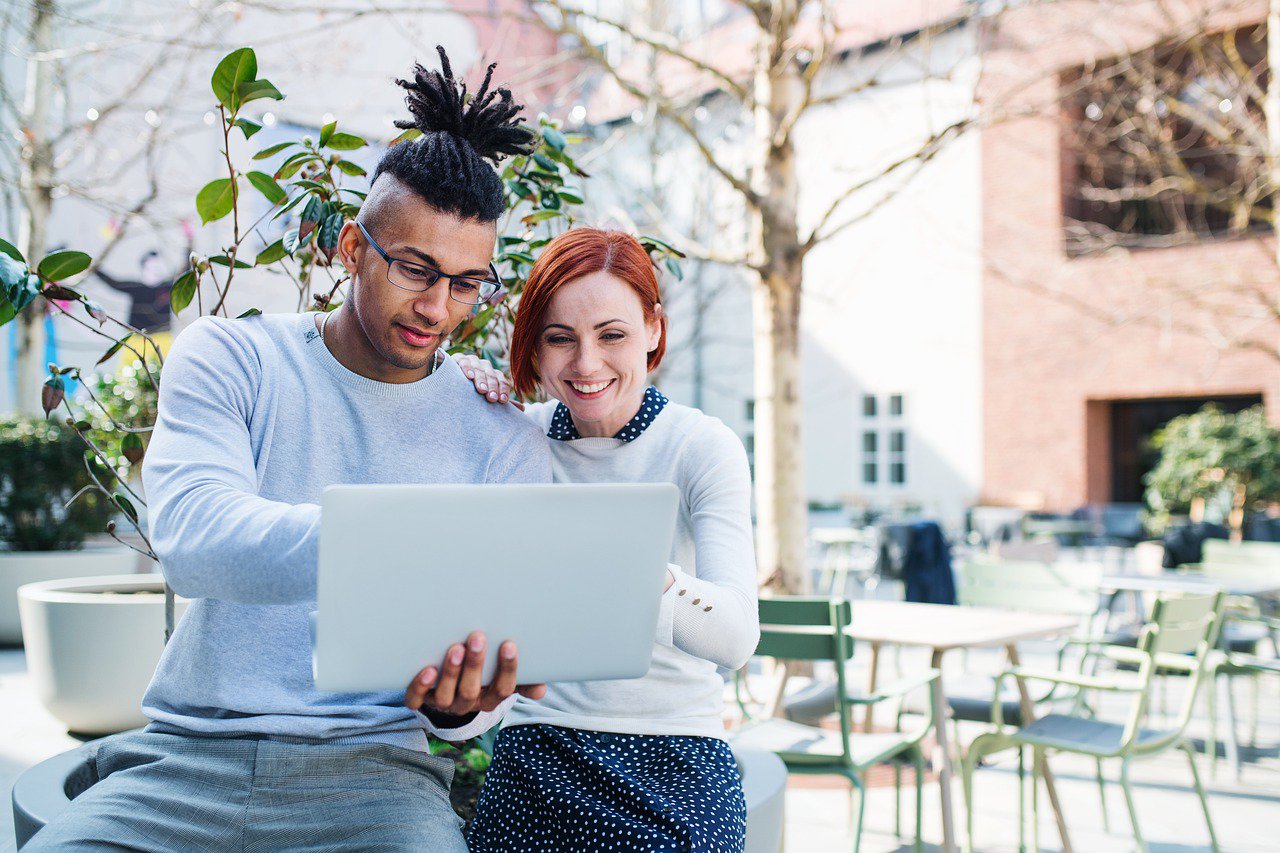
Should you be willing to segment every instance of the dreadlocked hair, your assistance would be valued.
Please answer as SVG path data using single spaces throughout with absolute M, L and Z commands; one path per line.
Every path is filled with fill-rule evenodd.
M 397 128 L 420 130 L 422 137 L 393 145 L 383 156 L 372 178 L 375 183 L 384 172 L 395 177 L 440 211 L 486 222 L 497 221 L 504 209 L 502 183 L 493 167 L 509 156 L 532 153 L 537 137 L 518 117 L 524 106 L 514 102 L 509 88 L 489 88 L 496 63 L 489 66 L 479 90 L 468 99 L 466 85 L 455 78 L 445 48 L 437 46 L 442 68 L 439 72 L 415 64 L 413 80 L 396 79 L 397 84 L 407 91 L 406 102 L 413 119 L 394 122 Z

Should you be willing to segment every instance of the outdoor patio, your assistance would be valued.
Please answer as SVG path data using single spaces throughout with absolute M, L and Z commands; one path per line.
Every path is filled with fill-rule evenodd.
M 1241 781 L 1234 780 L 1225 761 L 1220 762 L 1217 778 L 1209 778 L 1207 757 L 1199 756 L 1219 837 L 1224 851 L 1273 851 L 1280 812 L 1280 678 L 1264 679 L 1259 700 L 1258 749 L 1246 751 Z M 6 793 L 6 807 L 0 812 L 0 851 L 13 851 L 12 817 L 7 802 L 7 793 L 17 775 L 29 766 L 78 744 L 39 704 L 31 689 L 21 648 L 0 650 L 0 705 L 5 736 L 0 744 L 0 788 Z M 1208 850 L 1207 836 L 1182 755 L 1168 753 L 1136 766 L 1135 779 L 1139 813 L 1152 851 Z M 835 777 L 792 777 L 787 796 L 786 849 L 790 851 L 830 851 L 852 849 L 848 785 Z M 1133 849 L 1119 787 L 1107 785 L 1112 832 L 1104 831 L 1091 760 L 1061 755 L 1051 759 L 1075 851 L 1120 851 Z M 977 849 L 987 851 L 1017 850 L 1016 768 L 1009 754 L 977 774 Z M 893 838 L 893 789 L 891 784 L 870 788 L 862 849 L 871 853 L 911 849 L 910 838 Z M 937 783 L 931 780 L 924 789 L 924 849 L 937 850 L 941 835 Z M 1053 666 L 1054 644 L 1035 640 L 1021 645 L 1027 666 Z M 1047 809 L 1042 809 L 1041 843 L 1047 850 L 1061 849 Z M 999 652 L 979 651 L 970 654 L 971 669 L 998 668 Z M 865 683 L 868 655 L 866 645 L 856 650 L 852 683 Z M 905 672 L 927 666 L 927 654 L 904 650 L 901 663 Z M 1202 703 L 1191 725 L 1191 737 L 1202 740 L 1208 727 Z M 980 725 L 961 723 L 961 740 L 966 742 L 983 729 Z M 1237 684 L 1237 708 L 1247 709 L 1249 700 L 1247 684 Z M 1123 714 L 1123 700 L 1103 704 L 1100 715 Z M 911 825 L 910 793 L 904 790 L 904 830 Z M 957 779 L 954 793 L 958 815 L 963 817 L 960 783 Z M 1176 705 L 1180 685 L 1170 684 L 1170 705 Z M 962 661 L 958 655 L 948 666 L 960 670 Z M 1107 778 L 1114 780 L 1115 768 L 1110 767 Z

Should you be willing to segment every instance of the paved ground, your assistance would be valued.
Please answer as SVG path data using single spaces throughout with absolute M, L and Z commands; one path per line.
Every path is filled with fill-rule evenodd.
M 1241 783 L 1229 778 L 1225 765 L 1211 785 L 1211 809 L 1225 851 L 1277 851 L 1280 820 L 1280 685 L 1274 677 L 1262 685 L 1258 752 L 1245 768 Z M 26 767 L 77 744 L 40 706 L 32 691 L 21 650 L 0 649 L 0 789 L 7 793 L 15 777 Z M 1136 773 L 1138 810 L 1152 850 L 1168 853 L 1208 849 L 1203 820 L 1191 790 L 1187 767 L 1180 755 L 1172 754 L 1138 766 Z M 1077 852 L 1132 850 L 1121 793 L 1115 785 L 1107 786 L 1113 833 L 1103 829 L 1092 764 L 1059 755 L 1053 762 Z M 793 853 L 851 849 L 849 797 L 847 787 L 833 779 L 829 788 L 820 780 L 793 785 L 788 794 L 787 849 Z M 1016 850 L 1016 777 L 1009 761 L 979 771 L 977 848 L 986 851 Z M 893 788 L 873 788 L 868 805 L 863 850 L 869 853 L 910 849 L 909 839 L 897 840 L 892 836 Z M 932 850 L 940 839 L 937 784 L 925 788 L 925 849 Z M 0 811 L 0 853 L 13 849 L 11 817 L 6 796 L 5 808 Z M 1029 644 L 1023 653 L 1028 663 L 1048 663 L 1048 647 Z M 1059 849 L 1052 825 L 1047 819 L 1040 837 L 1046 849 Z M 992 655 L 974 654 L 968 663 L 972 670 L 997 664 Z M 1243 714 L 1250 700 L 1246 684 L 1237 687 L 1238 706 Z M 1208 727 L 1202 715 L 1193 720 L 1192 735 L 1201 736 Z M 911 655 L 903 654 L 904 671 L 924 664 Z M 1176 707 L 1179 685 L 1171 686 L 1170 705 Z M 910 800 L 908 796 L 903 825 L 911 826 Z M 965 741 L 981 728 L 961 729 Z M 1201 755 L 1201 766 L 1207 778 L 1207 760 Z M 963 808 L 957 784 L 956 809 Z M 952 663 L 958 668 L 963 664 L 958 655 Z M 1119 709 L 1104 707 L 1104 716 Z M 865 649 L 857 657 L 865 662 Z M 1117 769 L 1108 768 L 1112 780 Z

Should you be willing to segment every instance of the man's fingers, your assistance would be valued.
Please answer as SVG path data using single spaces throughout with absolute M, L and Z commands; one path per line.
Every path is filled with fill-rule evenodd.
M 533 700 L 541 699 L 545 696 L 547 688 L 546 683 L 539 684 L 519 685 L 516 690 L 520 695 Z
M 466 660 L 459 678 L 455 700 L 455 704 L 473 705 L 479 698 L 483 690 L 482 674 L 487 646 L 487 641 L 483 632 L 476 631 L 471 633 L 467 639 Z M 469 712 L 473 708 L 467 707 L 461 713 Z
M 459 677 L 463 664 L 465 653 L 464 647 L 458 643 L 449 648 L 447 652 L 439 674 L 432 698 L 432 704 L 441 710 L 446 711 L 454 704 L 455 700 Z
M 426 666 L 412 680 L 406 691 L 406 707 L 417 711 L 424 703 L 427 695 L 436 682 L 438 671 L 435 666 Z
M 494 678 L 487 688 L 487 699 L 492 699 L 495 707 L 515 691 L 517 684 L 516 680 L 517 664 L 517 647 L 513 641 L 507 640 L 500 644 L 498 658 L 498 667 Z

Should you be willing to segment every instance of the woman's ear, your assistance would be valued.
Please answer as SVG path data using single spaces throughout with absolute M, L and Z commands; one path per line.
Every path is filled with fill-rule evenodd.
M 646 324 L 647 329 L 649 336 L 647 351 L 651 352 L 657 349 L 660 340 L 665 319 L 665 315 L 663 307 L 660 303 L 654 303 L 653 316 Z

